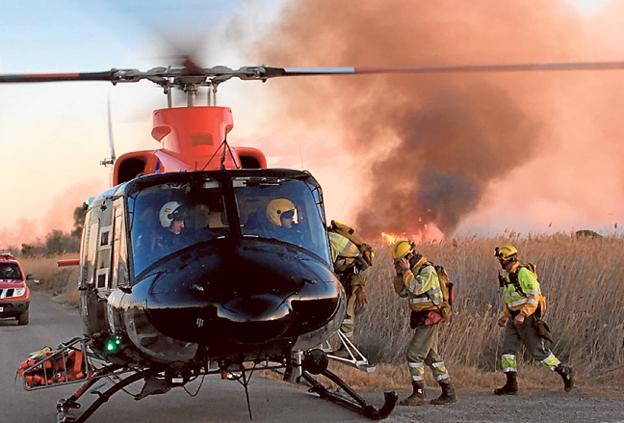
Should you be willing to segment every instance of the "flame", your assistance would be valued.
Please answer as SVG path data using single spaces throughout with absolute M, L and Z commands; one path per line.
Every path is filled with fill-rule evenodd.
M 380 233 L 382 239 L 386 244 L 391 245 L 397 242 L 399 239 L 406 238 L 404 235 L 392 233 L 382 232 Z
M 409 234 L 403 233 L 381 232 L 380 236 L 382 241 L 388 245 L 392 245 L 402 239 L 409 239 L 417 243 L 432 242 L 439 242 L 446 238 L 444 234 L 435 224 L 430 224 L 425 224 L 415 233 Z

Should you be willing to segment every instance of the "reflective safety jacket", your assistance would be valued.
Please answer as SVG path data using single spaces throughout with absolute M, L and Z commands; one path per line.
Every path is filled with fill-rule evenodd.
M 353 267 L 357 264 L 357 260 L 360 255 L 360 251 L 357 245 L 344 236 L 334 232 L 330 231 L 328 232 L 332 256 L 332 260 L 334 265 L 334 271 L 337 273 L 342 273 Z
M 513 314 L 521 313 L 527 317 L 535 313 L 539 305 L 542 315 L 545 311 L 546 306 L 545 299 L 541 294 L 540 286 L 536 274 L 519 263 L 513 267 L 511 272 L 504 275 L 506 283 L 503 289 L 503 297 L 504 307 L 502 313 L 501 318 L 507 318 Z M 517 278 L 517 286 L 512 282 Z
M 424 256 L 413 265 L 411 269 L 406 271 L 402 276 L 397 276 L 394 283 L 395 291 L 401 296 L 407 295 L 410 308 L 415 311 L 420 311 L 437 310 L 439 305 L 443 300 L 439 279 L 434 267 Z

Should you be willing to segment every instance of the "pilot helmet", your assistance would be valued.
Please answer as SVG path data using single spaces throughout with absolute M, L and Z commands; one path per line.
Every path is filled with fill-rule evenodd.
M 284 198 L 277 198 L 269 202 L 266 208 L 266 214 L 268 219 L 273 225 L 281 227 L 283 226 L 282 221 L 282 217 L 287 218 L 293 218 L 296 223 L 297 216 L 296 212 L 297 212 L 296 208 L 293 202 L 288 199 Z
M 184 220 L 186 216 L 186 210 L 183 204 L 179 202 L 175 201 L 169 201 L 162 206 L 160 210 L 159 217 L 161 226 L 166 229 L 170 228 L 173 221 L 180 220 Z

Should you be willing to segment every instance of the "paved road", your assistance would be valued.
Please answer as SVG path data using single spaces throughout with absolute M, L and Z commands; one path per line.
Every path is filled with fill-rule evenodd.
M 30 352 L 80 334 L 82 325 L 76 311 L 50 301 L 41 293 L 33 297 L 30 325 L 18 328 L 12 320 L 0 320 L 0 422 L 55 422 L 55 406 L 57 399 L 69 396 L 78 385 L 73 385 L 31 392 L 24 391 L 19 383 L 14 384 L 14 372 L 20 361 Z M 461 401 L 451 407 L 428 406 L 415 409 L 398 407 L 387 422 L 541 422 L 624 422 L 624 400 L 590 398 L 580 393 L 566 394 L 557 392 L 545 394 L 535 393 L 506 398 L 495 398 L 491 395 L 460 392 Z M 182 389 L 175 389 L 164 395 L 153 396 L 137 402 L 123 393 L 118 394 L 91 417 L 90 423 L 109 422 L 249 422 L 243 389 L 235 382 L 223 381 L 215 377 L 207 377 L 198 396 L 192 399 Z M 304 391 L 279 382 L 258 378 L 252 382 L 250 389 L 254 422 L 357 422 L 366 420 L 337 406 L 309 395 Z M 365 395 L 373 401 L 382 400 L 380 392 Z M 135 392 L 140 386 L 131 387 Z

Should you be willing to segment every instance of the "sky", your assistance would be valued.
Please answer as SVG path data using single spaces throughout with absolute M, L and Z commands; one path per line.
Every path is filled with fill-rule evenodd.
M 0 26 L 0 73 L 102 71 L 115 67 L 144 69 L 171 64 L 180 48 L 194 47 L 204 66 L 222 64 L 232 67 L 264 63 L 271 58 L 285 60 L 276 66 L 331 66 L 387 63 L 393 54 L 350 55 L 350 44 L 320 35 L 333 33 L 320 22 L 313 29 L 306 26 L 305 6 L 312 4 L 310 23 L 315 19 L 314 2 L 281 0 L 195 1 L 108 1 L 92 3 L 62 0 L 53 2 L 35 1 L 12 2 L 3 6 L 3 22 Z M 106 105 L 110 97 L 117 155 L 133 150 L 158 148 L 159 144 L 149 136 L 152 109 L 164 106 L 165 97 L 149 82 L 112 86 L 106 83 L 73 83 L 0 86 L 0 171 L 4 193 L 0 206 L 0 246 L 15 245 L 41 238 L 51 229 L 70 230 L 72 209 L 108 186 L 110 169 L 98 165 L 108 155 Z M 511 76 L 499 77 L 497 84 L 540 90 L 533 96 L 507 90 L 522 110 L 543 107 L 550 115 L 538 153 L 530 153 L 507 173 L 483 180 L 483 193 L 454 222 L 452 232 L 492 235 L 507 229 L 542 232 L 590 227 L 608 231 L 624 216 L 622 173 L 613 175 L 619 164 L 613 162 L 622 152 L 616 141 L 618 124 L 616 92 L 621 74 L 602 76 L 562 76 L 552 80 L 537 76 L 533 82 Z M 266 83 L 233 81 L 220 87 L 219 104 L 232 107 L 235 123 L 230 143 L 259 147 L 266 152 L 270 166 L 310 169 L 324 187 L 328 217 L 356 221 L 362 210 L 370 209 L 370 197 L 376 176 L 374 164 L 355 155 L 349 140 L 357 130 L 344 124 L 344 113 L 359 105 L 366 108 L 372 80 L 355 80 L 356 89 L 344 91 L 313 78 L 310 91 L 302 90 L 300 99 L 290 95 L 294 83 L 273 80 Z M 509 62 L 525 59 L 622 60 L 624 56 L 617 16 L 608 0 L 560 0 L 559 5 L 563 24 L 552 29 L 560 32 L 558 42 L 532 56 L 530 43 L 525 52 L 516 46 L 503 58 Z M 452 59 L 465 62 L 496 61 L 496 50 L 473 32 L 465 50 L 453 51 Z M 311 46 L 296 45 L 292 17 L 297 16 Z M 447 57 L 414 55 L 415 64 L 449 63 Z M 483 11 L 477 7 L 461 12 L 468 22 Z M 353 47 L 367 37 L 366 26 L 354 36 Z M 391 101 L 400 96 L 390 83 L 385 99 Z M 357 2 L 364 11 L 382 2 Z M 437 90 L 421 98 L 426 103 L 439 94 Z M 584 139 L 566 146 L 561 139 Z M 352 58 L 369 63 L 343 63 Z M 305 117 L 297 113 L 297 105 L 305 109 Z M 517 204 L 522 195 L 533 200 Z M 493 28 L 498 17 L 490 16 Z M 394 31 L 388 30 L 388 45 Z

